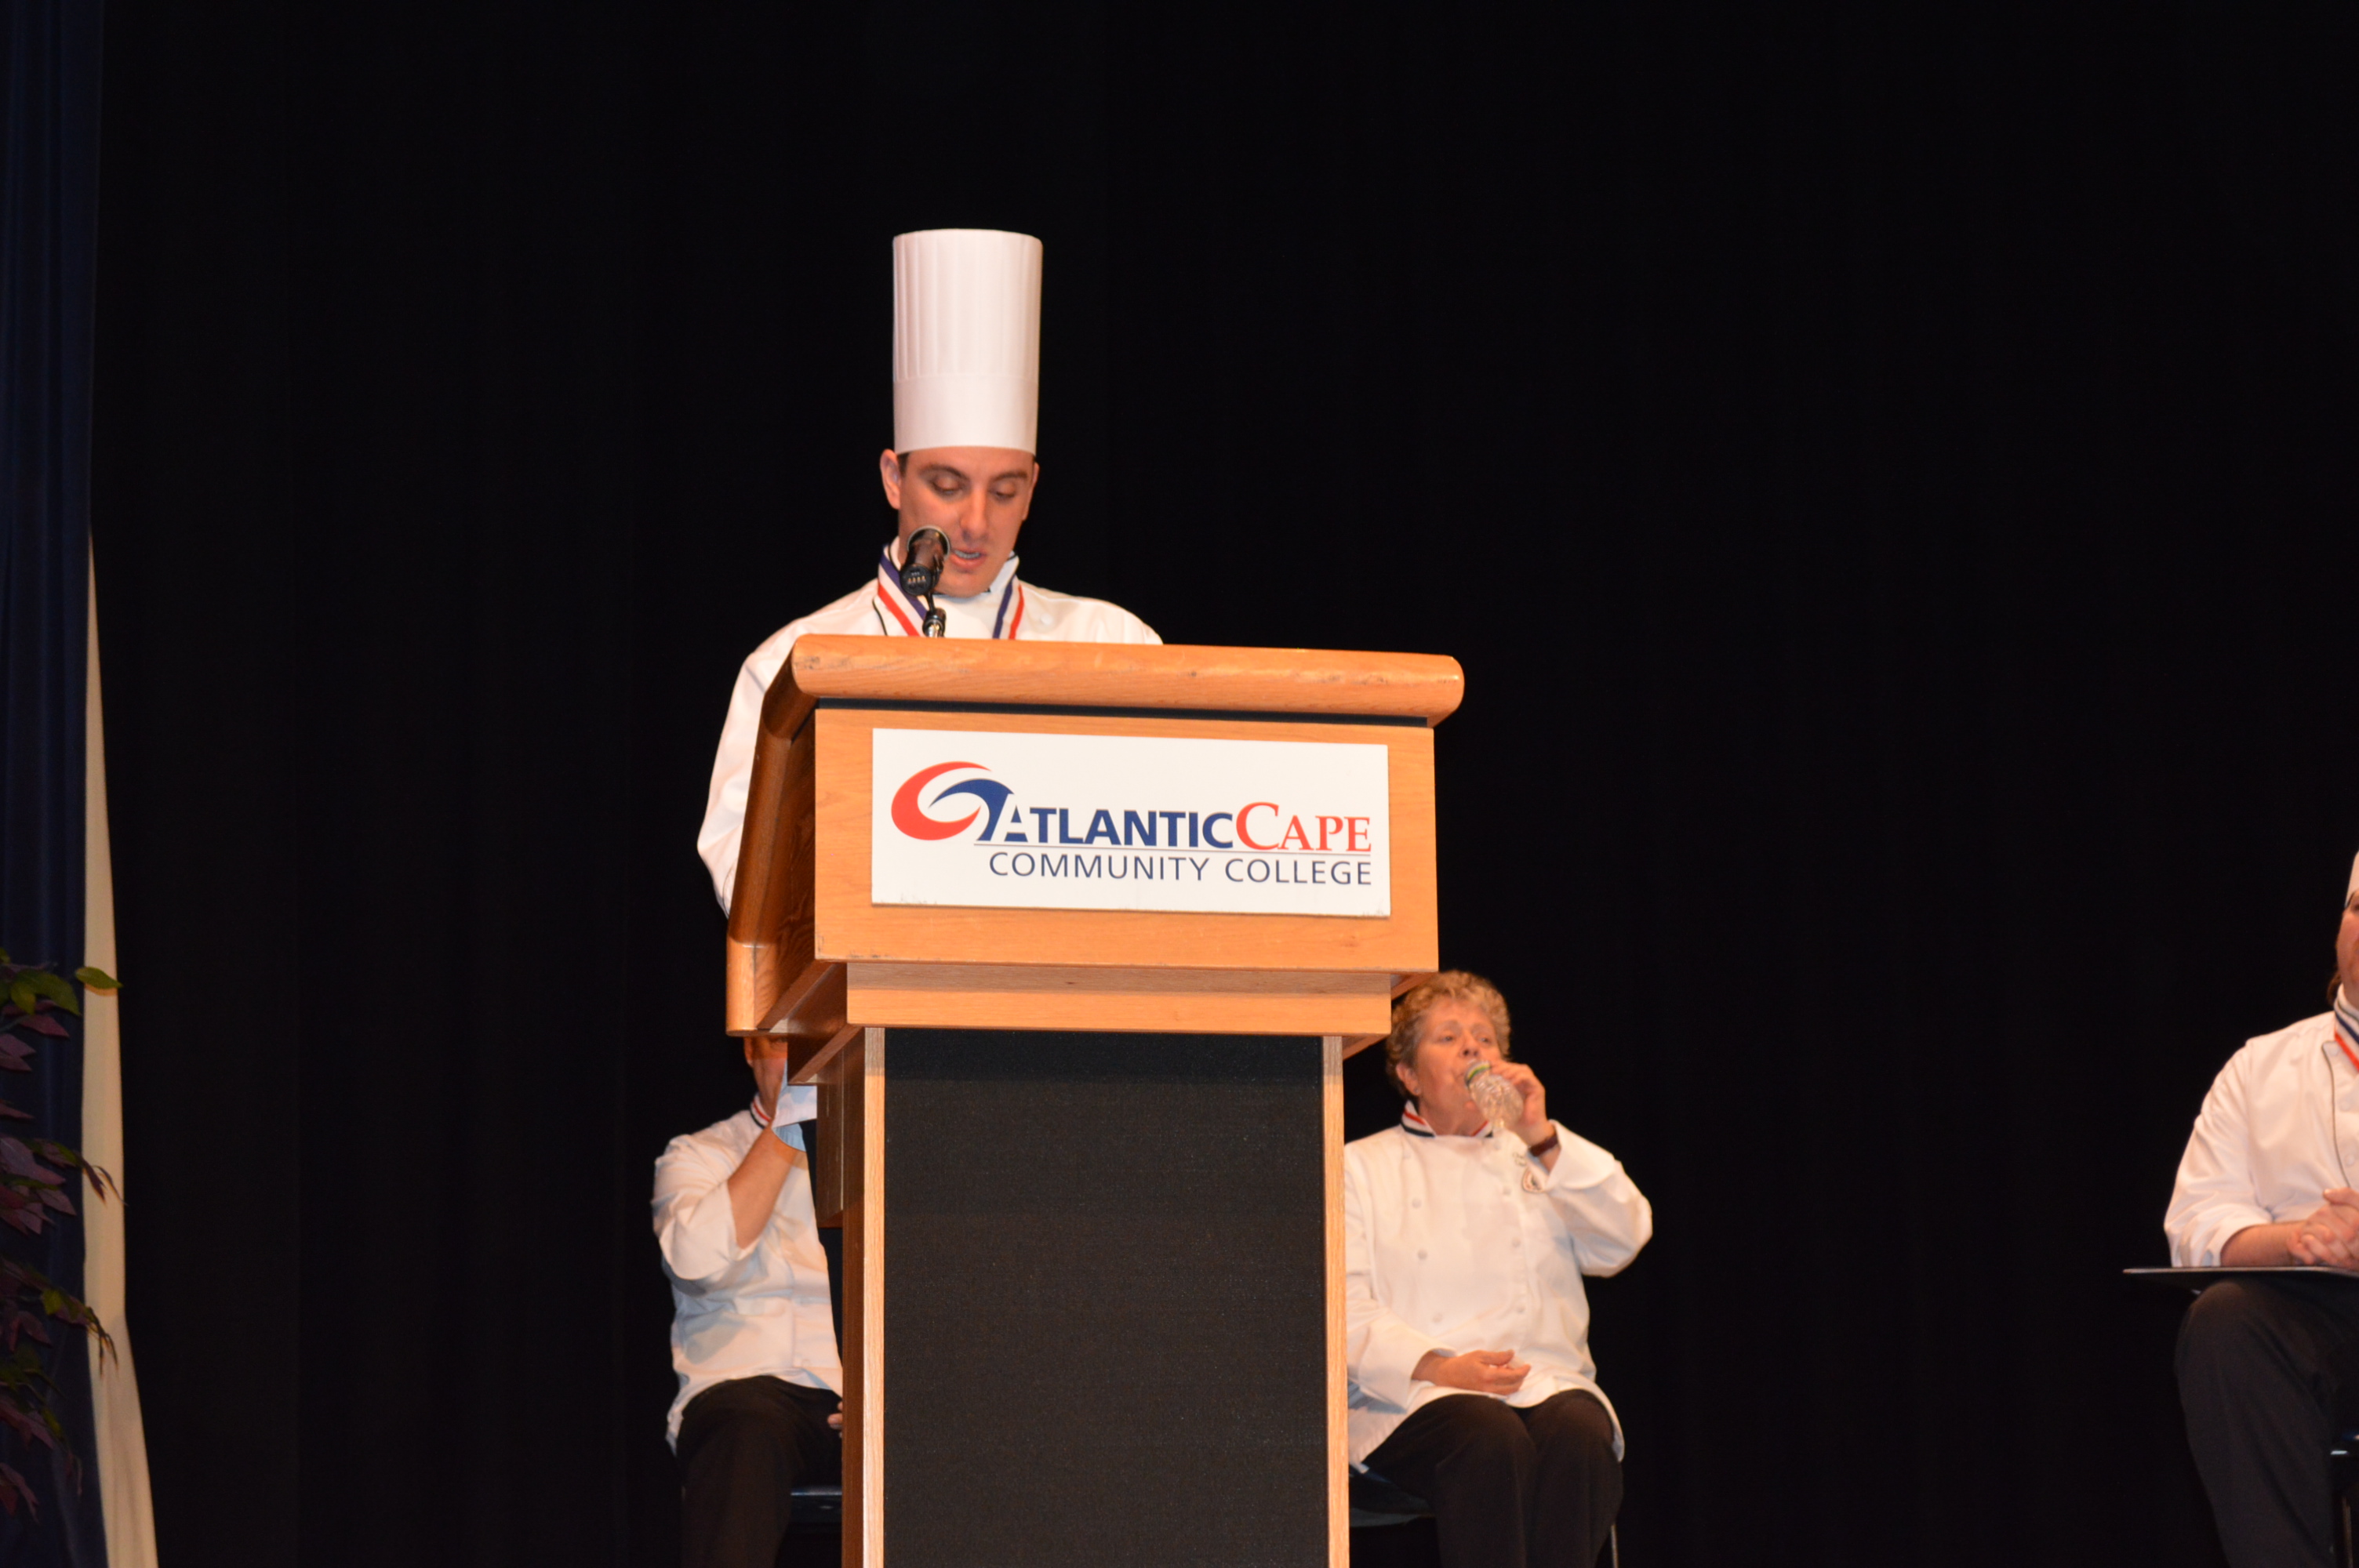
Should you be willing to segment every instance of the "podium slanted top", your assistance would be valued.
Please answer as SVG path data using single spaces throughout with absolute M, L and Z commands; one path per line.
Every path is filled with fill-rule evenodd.
M 851 635 L 812 635 L 799 639 L 765 699 L 762 728 L 781 740 L 792 735 L 820 699 L 1298 714 L 1322 718 L 1415 719 L 1433 726 L 1454 711 L 1463 698 L 1464 676 L 1457 661 L 1445 655 L 1253 647 L 882 638 Z

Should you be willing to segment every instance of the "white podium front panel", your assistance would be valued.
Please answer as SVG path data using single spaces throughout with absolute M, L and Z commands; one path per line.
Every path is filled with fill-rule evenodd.
M 1389 749 L 1379 744 L 1089 733 L 1042 733 L 878 727 L 872 735 L 870 900 L 876 904 L 1384 917 L 1392 912 Z

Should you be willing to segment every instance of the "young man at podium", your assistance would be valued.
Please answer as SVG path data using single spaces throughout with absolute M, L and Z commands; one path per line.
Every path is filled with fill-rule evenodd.
M 897 537 L 880 551 L 871 581 L 774 633 L 756 649 L 741 668 L 718 749 L 698 845 L 724 910 L 732 900 L 754 746 L 764 695 L 798 639 L 807 633 L 924 635 L 929 607 L 899 579 L 912 538 L 923 529 L 940 531 L 943 554 L 934 604 L 943 618 L 939 634 L 958 637 L 1153 643 L 1161 639 L 1132 613 L 1105 601 L 1057 593 L 1018 579 L 1015 546 L 1038 484 L 1037 418 L 1042 245 L 1031 236 L 988 231 L 933 231 L 898 235 L 894 243 L 896 310 L 894 349 L 895 441 L 879 458 L 885 497 L 900 516 Z
M 756 736 L 764 697 L 796 641 L 806 633 L 920 636 L 931 608 L 941 613 L 939 635 L 1156 643 L 1158 635 L 1130 612 L 1104 601 L 1060 594 L 1017 579 L 1015 545 L 1035 493 L 1041 243 L 1031 236 L 984 231 L 930 231 L 895 239 L 894 446 L 879 459 L 885 495 L 900 517 L 897 537 L 881 550 L 871 581 L 771 635 L 746 659 L 737 680 L 716 757 L 699 846 L 724 910 L 732 900 Z M 786 1060 L 747 1048 L 758 1089 L 751 1109 L 673 1141 L 658 1165 L 654 1220 L 675 1296 L 674 1362 L 682 1384 L 669 1421 L 683 1475 L 684 1568 L 769 1568 L 786 1527 L 791 1487 L 841 1462 L 832 1426 L 842 1381 L 800 1126 L 814 1115 L 814 1089 L 780 1087 Z M 904 589 L 899 574 L 913 535 L 936 529 L 942 558 L 932 607 Z
M 2359 1421 L 2359 1279 L 2291 1273 L 2232 1277 L 2208 1286 L 2190 1308 L 2178 1344 L 2178 1372 L 2189 1437 L 2228 1560 L 2236 1568 L 2327 1568 L 2335 1562 L 2331 1445 Z M 2354 860 L 2336 942 L 2337 980 L 2330 1011 L 2246 1043 L 2223 1069 L 2207 1095 L 2184 1152 L 2165 1224 L 2174 1266 L 2267 1269 L 2305 1264 L 2356 1271 L 2359 1268 L 2359 860 Z
M 1347 1144 L 1343 1155 L 1350 1459 L 1430 1503 L 1446 1568 L 1593 1568 L 1617 1512 L 1622 1492 L 1619 1423 L 1593 1377 L 1582 1276 L 1616 1273 L 1651 1238 L 1651 1206 L 1611 1154 L 1549 1119 L 1544 1087 L 1530 1069 L 1508 1059 L 1509 1016 L 1498 990 L 1475 976 L 1451 970 L 1408 991 L 1397 1005 L 1386 1051 L 1387 1072 L 1408 1102 L 1400 1126 Z M 1480 1064 L 1513 1089 L 1514 1120 L 1503 1134 L 1469 1088 L 1468 1070 Z

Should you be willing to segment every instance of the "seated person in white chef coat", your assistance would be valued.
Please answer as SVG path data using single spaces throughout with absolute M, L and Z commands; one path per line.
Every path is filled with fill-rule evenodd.
M 798 639 L 807 633 L 918 636 L 927 610 L 897 579 L 908 540 L 919 528 L 939 528 L 950 542 L 935 597 L 951 637 L 1152 643 L 1161 639 L 1134 614 L 1106 601 L 1058 593 L 1018 579 L 1015 546 L 1039 481 L 1036 442 L 1041 244 L 1029 236 L 986 231 L 929 231 L 895 239 L 895 445 L 879 458 L 884 493 L 899 518 L 897 535 L 877 557 L 870 581 L 768 637 L 745 661 L 736 682 L 717 753 L 698 845 L 724 909 L 733 896 L 752 757 L 764 696 Z
M 835 1480 L 841 1474 L 841 1369 L 826 1260 L 816 1227 L 806 1134 L 815 1111 L 815 1089 L 782 1087 L 788 1059 L 749 1039 L 745 1049 L 756 1086 L 751 1107 L 705 1129 L 673 1139 L 656 1164 L 652 1219 L 675 1304 L 671 1357 L 680 1383 L 668 1423 L 682 1476 L 682 1568 L 772 1568 L 788 1523 L 791 1492 L 798 1485 Z
M 2327 1568 L 2336 1561 L 2329 1445 L 2339 1433 L 2359 1423 L 2359 1281 L 2299 1275 L 2223 1280 L 2202 1292 L 2182 1324 L 2177 1367 L 2188 1434 L 2229 1563 L 2240 1568 Z M 2337 972 L 2329 1011 L 2245 1044 L 2222 1070 L 2206 1097 L 2184 1152 L 2164 1226 L 2177 1267 L 2321 1265 L 2359 1271 L 2359 860 L 2354 860 L 2336 942 Z
M 1409 991 L 1396 1004 L 1386 1067 L 1408 1102 L 1400 1126 L 1347 1144 L 1343 1154 L 1351 1460 L 1432 1504 L 1446 1568 L 1593 1568 L 1614 1521 L 1622 1496 L 1619 1423 L 1593 1376 L 1582 1275 L 1616 1273 L 1651 1238 L 1651 1207 L 1612 1155 L 1548 1119 L 1546 1091 L 1533 1072 L 1508 1058 L 1509 1012 L 1497 989 L 1474 975 L 1451 970 Z M 1521 1095 L 1523 1114 L 1509 1138 L 1495 1134 L 1468 1090 L 1464 1074 L 1475 1062 L 1485 1062 Z

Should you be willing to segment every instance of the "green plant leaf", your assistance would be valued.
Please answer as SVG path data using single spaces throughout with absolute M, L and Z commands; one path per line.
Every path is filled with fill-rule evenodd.
M 76 970 L 74 978 L 88 989 L 103 994 L 114 994 L 121 989 L 120 982 L 103 971 L 93 967 L 85 966 Z
M 28 972 L 19 975 L 9 983 L 8 1000 L 25 1014 L 32 1014 L 38 1004 L 38 994 L 31 986 Z
M 71 986 L 62 979 L 43 969 L 28 969 L 19 972 L 15 985 L 28 987 L 37 996 L 45 997 L 65 1011 L 79 1015 L 79 1003 Z

